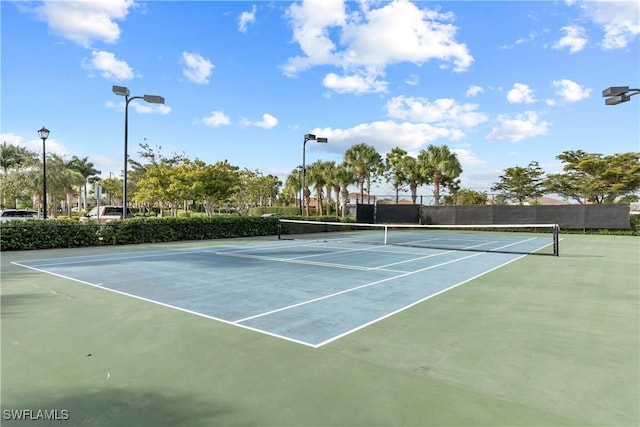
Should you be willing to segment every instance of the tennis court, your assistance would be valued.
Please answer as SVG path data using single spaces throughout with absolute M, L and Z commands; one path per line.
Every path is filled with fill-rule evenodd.
M 522 248 L 508 253 L 502 246 L 515 247 L 512 233 L 499 233 L 485 242 L 493 251 L 476 251 L 479 240 L 460 242 L 461 249 L 348 242 L 329 231 L 313 241 L 266 238 L 2 253 L 2 410 L 67 410 L 71 417 L 58 425 L 131 426 L 289 425 L 312 426 L 364 425 L 477 426 L 638 425 L 640 373 L 639 241 L 637 237 L 562 235 L 560 256 L 524 255 Z M 548 236 L 530 235 L 526 250 L 551 255 Z M 3 425 L 42 425 L 42 420 L 4 420 Z
M 403 239 L 403 243 L 456 244 L 475 251 L 470 252 L 448 249 L 432 249 L 408 246 L 361 244 L 371 236 L 350 230 L 347 236 L 322 234 L 322 240 L 267 240 L 247 244 L 135 253 L 33 260 L 13 264 L 85 284 L 314 347 L 319 347 L 385 318 L 509 263 L 524 255 L 517 253 L 503 253 L 503 249 L 517 247 L 528 250 L 538 250 L 548 245 L 542 237 L 486 236 L 473 235 L 457 236 L 419 233 L 411 239 Z M 491 252 L 476 250 L 485 247 Z

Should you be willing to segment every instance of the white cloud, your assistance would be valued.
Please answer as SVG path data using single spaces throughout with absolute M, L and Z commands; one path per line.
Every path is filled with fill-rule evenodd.
M 198 84 L 203 84 L 208 83 L 214 66 L 210 61 L 204 58 L 200 54 L 190 53 L 185 51 L 182 55 L 185 66 L 183 73 L 185 77 L 192 82 Z
M 209 116 L 202 119 L 202 123 L 208 126 L 217 127 L 231 124 L 230 118 L 221 111 L 213 111 Z
M 290 58 L 283 68 L 285 75 L 294 76 L 299 72 L 316 65 L 327 64 L 334 64 L 338 62 L 335 53 L 336 46 L 329 36 L 328 28 L 343 25 L 346 19 L 345 5 L 342 0 L 322 0 L 318 1 L 306 1 L 301 4 L 297 3 L 292 4 L 287 11 L 287 15 L 293 28 L 293 37 L 303 51 L 304 55 Z
M 124 19 L 131 8 L 136 6 L 133 0 L 111 0 L 109 1 L 43 1 L 41 5 L 33 10 L 39 17 L 46 22 L 53 32 L 86 48 L 90 48 L 94 39 L 107 43 L 115 43 L 119 40 L 121 31 L 119 25 L 114 21 Z
M 494 127 L 491 132 L 486 138 L 488 140 L 508 140 L 513 142 L 517 142 L 523 139 L 546 134 L 551 123 L 541 120 L 538 116 L 536 112 L 528 111 L 527 112 L 511 117 L 507 115 L 499 115 L 497 118 L 498 126 Z
M 339 76 L 334 73 L 328 73 L 323 80 L 323 85 L 328 88 L 340 93 L 357 93 L 355 94 L 386 92 L 388 83 L 383 81 L 376 80 L 375 76 L 348 75 L 343 77 Z
M 520 38 L 518 39 L 510 45 L 507 45 L 501 46 L 501 49 L 511 49 L 515 47 L 516 46 L 530 42 L 534 40 L 537 36 L 538 35 L 534 32 L 530 32 L 526 38 Z
M 574 26 L 566 26 L 561 29 L 565 32 L 565 35 L 555 43 L 552 47 L 555 49 L 560 50 L 564 48 L 568 48 L 571 54 L 581 51 L 587 43 L 586 33 L 584 27 Z
M 293 31 L 293 38 L 299 45 L 303 54 L 289 59 L 283 66 L 284 74 L 293 76 L 309 68 L 319 65 L 331 65 L 341 68 L 347 76 L 358 76 L 364 82 L 375 81 L 378 76 L 383 75 L 386 67 L 394 63 L 409 62 L 419 65 L 430 60 L 438 60 L 446 67 L 453 66 L 454 71 L 466 71 L 474 60 L 466 45 L 455 40 L 457 28 L 449 22 L 453 20 L 453 15 L 435 10 L 420 9 L 413 3 L 406 0 L 395 0 L 377 9 L 371 8 L 374 3 L 366 1 L 348 3 L 349 7 L 358 8 L 351 12 L 347 11 L 344 0 L 306 0 L 301 4 L 295 3 L 288 8 L 288 15 Z M 337 81 L 335 73 L 331 73 L 337 90 L 344 87 Z M 386 86 L 387 82 L 377 82 Z
M 113 53 L 104 51 L 99 51 L 93 50 L 91 60 L 83 60 L 82 65 L 84 69 L 99 71 L 104 79 L 111 80 L 120 81 L 134 79 L 134 74 L 132 68 L 124 61 L 117 59 Z
M 410 75 L 406 77 L 404 81 L 407 85 L 414 86 L 418 85 L 419 81 L 419 76 L 415 74 L 410 74 Z
M 426 9 L 421 10 L 415 4 L 405 0 L 396 0 L 378 9 L 373 9 L 364 14 L 364 22 L 350 22 L 343 28 L 342 39 L 348 46 L 343 59 L 349 63 L 366 66 L 383 67 L 392 63 L 409 61 L 420 64 L 431 59 L 436 59 L 446 62 L 452 62 L 456 71 L 467 70 L 473 61 L 473 57 L 469 54 L 466 45 L 455 42 L 457 28 L 449 23 L 454 15 Z
M 512 89 L 508 91 L 507 96 L 508 102 L 513 103 L 525 103 L 527 104 L 536 102 L 535 98 L 533 95 L 533 91 L 528 85 L 520 83 L 515 83 Z
M 46 154 L 55 154 L 65 159 L 71 158 L 71 155 L 66 147 L 62 144 L 58 143 L 56 139 L 50 136 L 46 141 Z M 34 139 L 26 142 L 24 146 L 28 151 L 42 155 L 42 139 Z
M 16 135 L 13 133 L 0 133 L 0 139 L 1 143 L 7 143 L 7 145 L 14 145 L 19 146 L 21 143 L 22 139 L 20 136 Z
M 254 4 L 250 12 L 242 12 L 238 19 L 238 30 L 241 32 L 246 33 L 248 24 L 255 22 L 256 8 Z
M 252 121 L 244 118 L 241 122 L 242 125 L 247 126 L 251 126 L 260 127 L 266 129 L 270 129 L 278 125 L 278 119 L 270 114 L 266 113 L 262 115 L 262 121 Z
M 264 113 L 261 121 L 255 123 L 255 126 L 261 127 L 267 129 L 273 128 L 273 127 L 277 126 L 278 122 L 277 118 L 267 113 Z
M 432 102 L 424 98 L 399 96 L 393 98 L 387 102 L 386 107 L 388 116 L 395 119 L 406 120 L 414 122 L 433 123 L 443 127 L 460 128 L 470 128 L 475 127 L 484 122 L 488 119 L 486 115 L 477 111 L 478 106 L 475 104 L 458 104 L 455 100 L 446 98 L 442 99 L 438 99 Z
M 601 43 L 602 49 L 615 49 L 626 48 L 640 33 L 640 2 L 636 1 L 591 1 L 576 3 L 582 10 L 585 16 L 593 22 L 601 27 L 604 33 Z
M 463 167 L 468 166 L 473 166 L 483 164 L 486 162 L 478 157 L 471 149 L 470 144 L 463 144 L 463 147 L 451 148 L 451 151 L 457 155 L 458 159 Z
M 438 139 L 459 140 L 465 136 L 460 130 L 436 126 L 426 123 L 413 123 L 405 122 L 401 123 L 391 120 L 360 124 L 346 129 L 320 128 L 313 129 L 311 133 L 329 138 L 329 144 L 323 149 L 341 153 L 356 142 L 364 142 L 375 147 L 378 151 L 383 156 L 394 147 L 399 147 L 411 153 L 416 153 Z
M 130 107 L 134 109 L 135 112 L 142 114 L 159 114 L 164 115 L 169 114 L 173 109 L 169 106 L 161 104 L 151 104 L 145 103 L 142 101 L 138 102 L 134 102 L 130 103 Z
M 466 92 L 466 96 L 469 97 L 474 97 L 481 93 L 484 93 L 484 89 L 482 87 L 475 85 L 470 85 Z
M 570 102 L 576 102 L 586 98 L 589 96 L 592 90 L 590 88 L 586 88 L 570 80 L 564 79 L 562 80 L 553 80 L 552 85 L 557 89 L 556 94 L 560 96 L 563 101 Z

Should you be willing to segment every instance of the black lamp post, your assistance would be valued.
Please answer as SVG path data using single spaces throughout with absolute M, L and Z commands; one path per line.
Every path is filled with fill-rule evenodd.
M 148 95 L 129 97 L 130 93 L 128 88 L 115 85 L 111 87 L 114 94 L 125 97 L 125 118 L 124 141 L 124 162 L 123 205 L 123 220 L 127 218 L 127 177 L 128 155 L 128 107 L 130 102 L 136 99 L 142 99 L 149 103 L 164 104 L 164 97 L 153 95 Z
M 46 155 L 45 142 L 51 132 L 43 126 L 38 132 L 39 135 L 42 140 L 43 152 L 43 218 L 47 219 L 47 182 L 46 173 Z

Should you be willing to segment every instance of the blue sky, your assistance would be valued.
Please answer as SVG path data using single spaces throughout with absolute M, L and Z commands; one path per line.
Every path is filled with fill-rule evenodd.
M 238 166 L 284 177 L 302 161 L 303 135 L 310 132 L 330 139 L 328 144 L 307 143 L 307 164 L 319 159 L 340 161 L 347 147 L 362 142 L 375 146 L 383 156 L 396 145 L 415 155 L 430 144 L 447 145 L 457 153 L 463 167 L 462 186 L 487 192 L 505 168 L 537 161 L 550 174 L 562 170 L 555 156 L 568 149 L 607 154 L 639 150 L 640 95 L 619 106 L 605 106 L 600 92 L 608 86 L 640 87 L 640 7 L 638 2 L 522 1 L 344 1 L 340 0 L 278 1 L 50 1 L 1 1 L 1 142 L 22 145 L 41 153 L 37 130 L 44 125 L 51 130 L 46 150 L 65 156 L 89 157 L 105 177 L 123 171 L 124 99 L 111 93 L 112 85 L 128 86 L 132 96 L 151 94 L 164 96 L 165 106 L 133 101 L 129 109 L 129 154 L 135 158 L 141 142 L 160 147 L 165 155 L 179 153 L 211 163 L 225 159 Z M 389 194 L 391 187 L 383 184 L 372 193 Z M 429 196 L 431 189 L 424 187 L 418 193 Z

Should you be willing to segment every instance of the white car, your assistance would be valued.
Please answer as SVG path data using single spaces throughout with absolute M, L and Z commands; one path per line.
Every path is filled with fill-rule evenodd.
M 0 222 L 6 222 L 14 220 L 20 220 L 37 219 L 40 217 L 38 212 L 34 210 L 28 209 L 6 209 L 0 211 Z
M 80 223 L 92 223 L 105 224 L 121 220 L 122 218 L 123 208 L 118 206 L 99 206 L 91 209 L 88 213 L 84 215 L 79 218 Z M 128 211 L 127 218 L 133 217 L 133 214 L 129 208 Z

